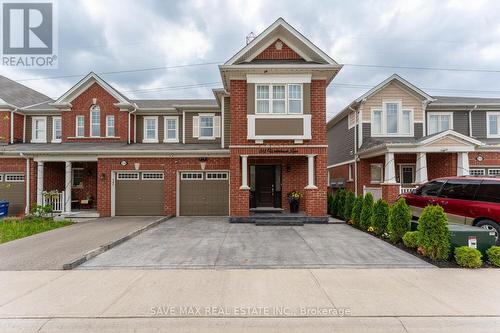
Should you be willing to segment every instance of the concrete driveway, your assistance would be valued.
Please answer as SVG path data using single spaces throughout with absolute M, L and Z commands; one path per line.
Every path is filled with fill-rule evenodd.
M 64 265 L 89 251 L 119 239 L 162 218 L 160 217 L 116 217 L 95 219 L 87 222 L 83 222 L 38 234 L 13 241 L 0 245 L 0 270 L 45 270 L 62 269 Z
M 374 237 L 344 224 L 308 225 L 298 227 L 278 226 L 256 226 L 252 224 L 229 224 L 226 218 L 174 218 L 84 263 L 79 269 L 128 268 L 286 268 L 333 268 L 338 267 L 361 268 L 376 267 L 381 268 L 404 267 L 433 267 L 433 266 Z

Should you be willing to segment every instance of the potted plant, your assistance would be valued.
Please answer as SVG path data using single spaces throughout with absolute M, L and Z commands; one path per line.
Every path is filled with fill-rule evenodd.
M 290 212 L 293 213 L 298 213 L 299 211 L 300 198 L 304 195 L 300 192 L 296 191 L 292 191 L 287 194 L 287 196 L 290 208 Z

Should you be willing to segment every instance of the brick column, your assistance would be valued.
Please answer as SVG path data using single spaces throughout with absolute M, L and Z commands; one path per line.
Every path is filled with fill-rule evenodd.
M 400 186 L 399 184 L 395 184 L 383 183 L 382 186 L 382 198 L 390 204 L 394 203 L 396 201 L 399 194 L 399 190 Z

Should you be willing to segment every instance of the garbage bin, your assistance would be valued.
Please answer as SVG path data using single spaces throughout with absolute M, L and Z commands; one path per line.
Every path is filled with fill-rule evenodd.
M 7 216 L 8 214 L 9 202 L 7 201 L 0 201 L 0 219 L 1 219 Z

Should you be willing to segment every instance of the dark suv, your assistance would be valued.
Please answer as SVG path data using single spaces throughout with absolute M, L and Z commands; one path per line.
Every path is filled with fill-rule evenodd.
M 401 195 L 406 201 L 411 208 L 414 216 L 418 217 L 427 205 L 440 205 L 445 211 L 447 215 L 449 223 L 462 224 L 468 224 L 484 228 L 495 233 L 497 245 L 500 245 L 500 179 L 491 178 L 469 177 L 448 177 L 446 178 L 441 178 L 430 181 L 409 193 Z

